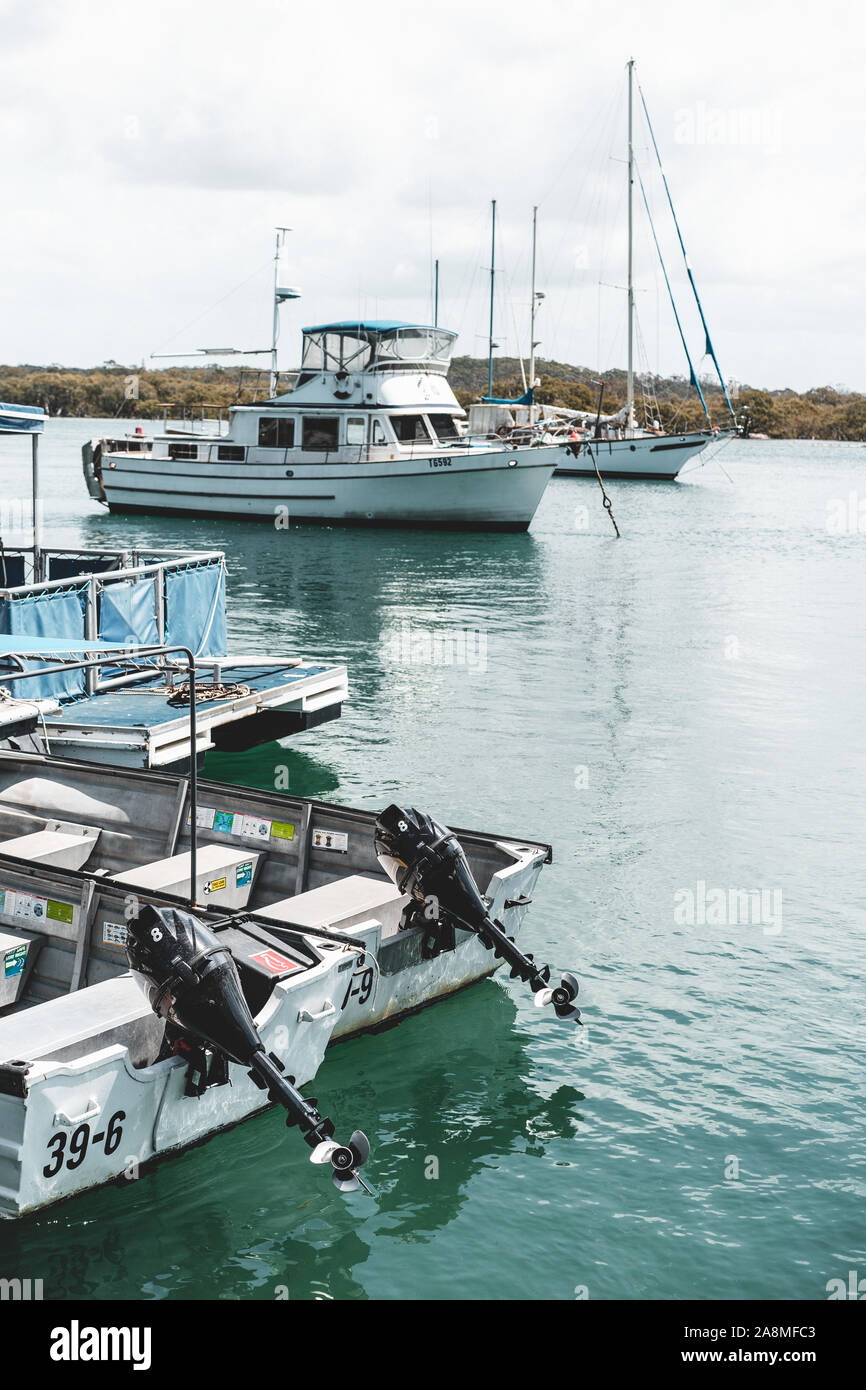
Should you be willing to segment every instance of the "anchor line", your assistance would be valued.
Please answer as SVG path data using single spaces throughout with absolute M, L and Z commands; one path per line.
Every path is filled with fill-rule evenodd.
M 604 481 L 598 467 L 596 452 L 594 452 L 591 445 L 587 443 L 587 452 L 592 460 L 598 482 L 602 493 L 603 501 L 603 505 L 607 512 L 615 531 L 617 539 L 622 537 L 618 527 L 613 511 L 612 502 L 606 491 Z

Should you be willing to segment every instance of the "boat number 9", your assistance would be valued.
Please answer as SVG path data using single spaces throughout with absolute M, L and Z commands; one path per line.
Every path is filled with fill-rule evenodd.
M 91 1141 L 91 1128 L 89 1123 L 81 1123 L 69 1136 L 64 1129 L 53 1135 L 47 1146 L 52 1155 L 50 1162 L 43 1167 L 43 1176 L 50 1178 L 56 1175 L 64 1165 L 69 1169 L 74 1170 L 80 1166 L 86 1157 Z M 125 1112 L 121 1110 L 112 1115 L 105 1130 L 100 1131 L 92 1136 L 93 1143 L 103 1143 L 104 1152 L 108 1157 L 115 1152 L 120 1143 L 122 1135 L 122 1123 L 126 1117 Z
M 350 998 L 357 997 L 359 1005 L 363 1005 L 369 1000 L 372 990 L 374 978 L 373 968 L 369 967 L 355 972 L 350 979 L 342 1007 L 344 1010 Z

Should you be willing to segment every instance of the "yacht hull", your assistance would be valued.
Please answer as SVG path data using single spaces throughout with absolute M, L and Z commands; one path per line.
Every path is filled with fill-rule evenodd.
M 480 448 L 450 455 L 363 462 L 307 463 L 266 463 L 220 464 L 218 469 L 207 460 L 171 461 L 138 453 L 103 454 L 101 476 L 106 502 L 112 512 L 204 516 L 263 521 L 279 528 L 303 524 L 374 526 L 422 526 L 426 528 L 523 531 L 529 527 L 551 475 L 565 456 L 561 445 L 547 445 L 529 448 Z
M 687 462 L 696 456 L 719 436 L 701 431 L 674 436 L 652 436 L 618 440 L 578 441 L 572 447 L 578 454 L 565 450 L 562 463 L 556 468 L 556 476 L 581 477 L 595 477 L 597 468 L 605 478 L 621 477 L 626 478 L 669 481 L 674 480 Z

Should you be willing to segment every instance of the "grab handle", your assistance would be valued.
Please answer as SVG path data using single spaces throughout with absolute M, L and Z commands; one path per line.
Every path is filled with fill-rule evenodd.
M 68 1117 L 64 1111 L 56 1112 L 53 1119 L 53 1127 L 66 1126 L 74 1126 L 93 1118 L 100 1113 L 100 1106 L 95 1099 L 89 1098 L 86 1110 L 77 1117 Z
M 337 1012 L 334 1005 L 330 1000 L 326 1000 L 324 1008 L 320 1012 L 312 1013 L 303 1008 L 299 1010 L 298 1016 L 298 1022 L 313 1022 L 321 1020 L 330 1016 Z

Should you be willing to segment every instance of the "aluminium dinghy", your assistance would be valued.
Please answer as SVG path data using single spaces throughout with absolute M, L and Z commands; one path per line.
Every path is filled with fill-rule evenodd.
M 574 975 L 555 978 L 516 942 L 549 846 L 519 838 L 450 829 L 417 810 L 396 805 L 375 813 L 247 788 L 142 770 L 118 769 L 12 751 L 0 753 L 0 1216 L 15 1217 L 140 1170 L 276 1103 L 342 1192 L 366 1185 L 362 1169 L 371 1148 L 362 1129 L 340 1130 L 301 1089 L 314 1079 L 330 1043 L 391 1025 L 507 965 L 531 989 L 544 1017 L 579 1023 Z

